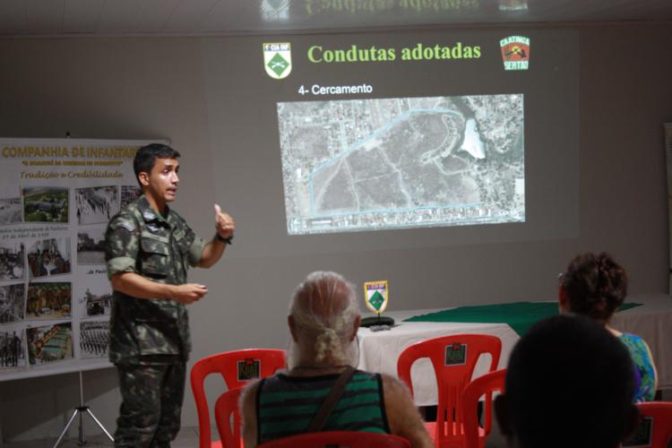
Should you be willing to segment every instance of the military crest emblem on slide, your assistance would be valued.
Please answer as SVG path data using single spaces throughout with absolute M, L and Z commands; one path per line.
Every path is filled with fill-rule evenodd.
M 271 78 L 278 79 L 286 78 L 292 72 L 291 49 L 291 43 L 263 43 L 264 65 L 266 72 Z
M 388 284 L 387 280 L 382 280 L 378 281 L 364 282 L 364 298 L 367 308 L 374 313 L 380 315 L 386 308 L 389 300 L 388 295 Z
M 500 46 L 502 58 L 505 70 L 526 70 L 529 68 L 530 48 L 530 39 L 523 36 L 510 36 L 500 40 Z

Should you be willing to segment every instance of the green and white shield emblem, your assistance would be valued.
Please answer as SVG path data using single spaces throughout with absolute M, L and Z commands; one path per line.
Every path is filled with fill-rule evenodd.
M 388 282 L 385 280 L 379 280 L 381 281 L 364 282 L 364 296 L 365 304 L 370 311 L 377 314 L 381 314 L 386 308 L 389 300 L 388 295 Z
M 291 43 L 263 43 L 264 65 L 266 72 L 271 78 L 278 79 L 286 78 L 291 72 L 292 68 L 291 55 Z

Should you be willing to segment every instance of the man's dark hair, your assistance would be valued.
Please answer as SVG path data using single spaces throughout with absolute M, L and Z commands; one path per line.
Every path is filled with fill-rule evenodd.
M 139 181 L 139 174 L 142 172 L 150 173 L 154 165 L 157 158 L 178 159 L 181 155 L 178 151 L 167 145 L 158 143 L 152 143 L 139 148 L 135 155 L 133 163 L 134 171 L 140 185 L 142 187 Z
M 544 320 L 536 324 L 515 346 L 508 364 L 506 382 L 506 405 L 510 430 L 515 435 L 520 447 L 529 448 L 545 447 L 606 448 L 616 447 L 631 431 L 635 421 L 636 409 L 632 404 L 634 385 L 633 363 L 625 346 L 602 325 L 586 317 L 561 315 Z

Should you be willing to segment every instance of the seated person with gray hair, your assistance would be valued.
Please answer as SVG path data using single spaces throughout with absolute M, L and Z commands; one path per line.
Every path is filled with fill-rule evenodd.
M 408 439 L 414 447 L 433 447 L 432 442 L 407 389 L 397 380 L 391 376 L 352 369 L 357 362 L 357 346 L 356 337 L 361 318 L 353 286 L 335 272 L 313 272 L 299 285 L 291 301 L 288 322 L 292 340 L 288 363 L 289 370 L 250 384 L 241 398 L 244 444 L 249 448 L 270 440 L 313 431 L 315 416 L 331 391 L 340 387 L 334 385 L 340 382 L 343 391 L 328 415 L 318 427 L 323 431 L 360 431 L 393 434 Z
M 511 448 L 617 448 L 633 431 L 638 421 L 638 412 L 632 401 L 635 385 L 632 362 L 625 346 L 603 326 L 586 317 L 561 315 L 541 321 L 519 340 L 512 352 L 507 368 L 505 392 L 495 399 L 495 411 L 500 428 Z

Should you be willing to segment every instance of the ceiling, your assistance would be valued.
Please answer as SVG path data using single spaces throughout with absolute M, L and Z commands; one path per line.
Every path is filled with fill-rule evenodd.
M 672 0 L 0 0 L 0 36 L 10 37 L 33 36 L 49 36 L 200 35 L 274 34 L 291 32 L 308 33 L 344 30 L 367 30 L 399 27 L 516 24 L 577 24 L 601 22 L 672 22 Z

